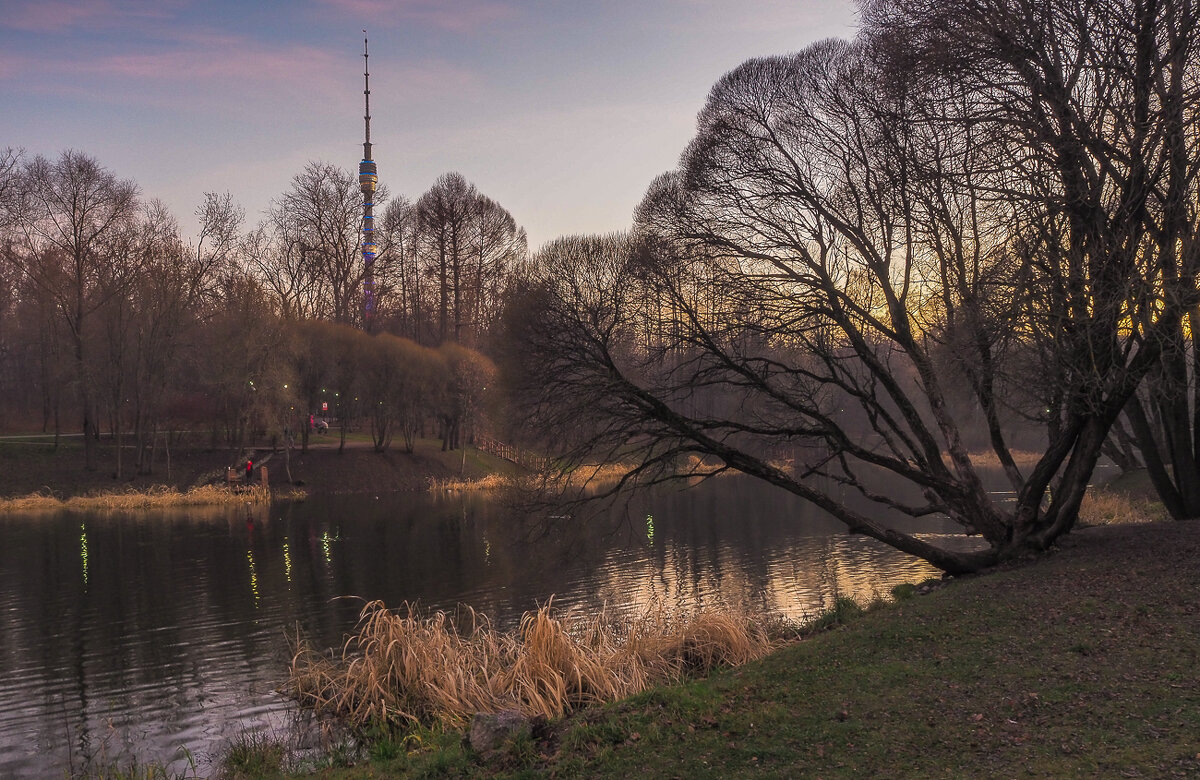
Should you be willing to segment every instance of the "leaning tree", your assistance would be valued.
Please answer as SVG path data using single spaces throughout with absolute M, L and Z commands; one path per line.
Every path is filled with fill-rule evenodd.
M 554 433 L 569 462 L 599 457 L 638 459 L 625 483 L 677 476 L 685 456 L 696 455 L 690 474 L 737 470 L 814 502 L 848 526 L 952 572 L 972 571 L 1049 545 L 1071 529 L 1109 428 L 1196 303 L 1197 75 L 1195 8 L 1188 2 L 1037 0 L 884 0 L 864 4 L 864 29 L 856 43 L 824 41 L 794 55 L 751 60 L 714 86 L 679 170 L 657 179 L 639 209 L 633 237 L 565 239 L 548 245 L 537 258 L 540 271 L 512 316 L 521 398 L 531 421 Z M 1047 445 L 1033 462 L 1017 463 L 1004 422 L 1005 406 L 1020 398 L 1045 427 Z M 949 549 L 886 518 L 944 515 L 983 542 L 973 550 Z M 998 465 L 1017 499 L 997 504 L 980 471 L 984 459 Z M 803 464 L 789 470 L 777 463 L 782 451 L 801 451 Z M 968 443 L 972 429 L 983 431 L 984 453 Z

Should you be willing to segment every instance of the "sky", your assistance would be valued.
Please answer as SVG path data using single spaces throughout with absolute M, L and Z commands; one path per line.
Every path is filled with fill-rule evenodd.
M 136 180 L 145 199 L 161 199 L 177 217 L 185 237 L 197 233 L 196 209 L 206 192 L 232 193 L 252 227 L 309 161 L 329 162 L 355 172 L 363 150 L 363 28 L 370 40 L 371 134 L 381 182 L 394 194 L 416 199 L 442 173 L 457 170 L 526 227 L 532 249 L 560 235 L 624 230 L 653 177 L 676 166 L 712 84 L 747 58 L 792 52 L 824 37 L 854 37 L 858 11 L 852 0 L 215 0 L 0 0 L 0 146 L 53 157 L 70 148 L 85 152 L 120 177 Z

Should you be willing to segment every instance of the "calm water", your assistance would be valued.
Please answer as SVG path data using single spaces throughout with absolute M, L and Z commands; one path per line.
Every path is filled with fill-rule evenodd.
M 656 602 L 688 608 L 727 603 L 802 617 L 827 607 L 835 595 L 866 595 L 933 575 L 933 568 L 862 537 L 845 535 L 837 523 L 796 499 L 732 476 L 681 491 L 659 491 L 601 519 L 562 518 L 550 526 L 526 526 L 481 495 L 463 498 L 343 496 L 269 508 L 108 517 L 70 513 L 38 518 L 0 517 L 0 777 L 61 775 L 88 757 L 162 762 L 185 768 L 185 747 L 198 762 L 201 774 L 226 740 L 250 730 L 283 728 L 287 704 L 274 690 L 285 674 L 289 634 L 298 630 L 322 646 L 336 646 L 355 623 L 362 601 L 351 596 L 444 609 L 467 603 L 511 627 L 523 612 L 552 598 L 563 607 L 637 609 Z M 918 530 L 935 535 L 951 531 L 932 520 Z

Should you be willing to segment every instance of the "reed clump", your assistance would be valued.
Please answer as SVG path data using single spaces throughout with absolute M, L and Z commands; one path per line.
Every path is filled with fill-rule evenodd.
M 120 492 L 98 493 L 62 499 L 47 491 L 9 499 L 0 499 L 0 513 L 31 513 L 64 510 L 109 511 L 121 511 L 179 507 L 266 503 L 272 499 L 269 488 L 259 485 L 254 485 L 235 492 L 224 486 L 202 485 L 182 492 L 165 486 L 152 487 L 146 490 L 128 490 Z
M 517 709 L 532 716 L 556 717 L 578 707 L 625 698 L 654 686 L 727 665 L 743 663 L 766 655 L 776 644 L 747 617 L 712 610 L 681 618 L 660 611 L 625 621 L 604 610 L 599 616 L 561 611 L 549 605 L 526 614 L 515 632 L 496 631 L 488 620 L 469 610 L 456 622 L 445 611 L 422 617 L 410 604 L 399 612 L 389 611 L 382 602 L 372 601 L 363 608 L 358 629 L 345 643 L 340 657 L 320 654 L 300 643 L 292 661 L 287 689 L 300 703 L 364 729 L 383 724 L 464 726 L 475 713 Z

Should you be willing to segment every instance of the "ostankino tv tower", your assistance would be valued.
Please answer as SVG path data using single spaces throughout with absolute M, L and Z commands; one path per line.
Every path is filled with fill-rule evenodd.
M 362 252 L 364 269 L 363 286 L 363 329 L 369 332 L 373 329 L 375 312 L 375 288 L 373 268 L 376 255 L 376 244 L 374 238 L 373 213 L 373 201 L 378 179 L 376 165 L 372 158 L 372 147 L 370 133 L 368 42 L 364 36 L 364 59 L 365 139 L 363 145 L 363 157 L 359 167 L 359 183 L 363 198 Z

